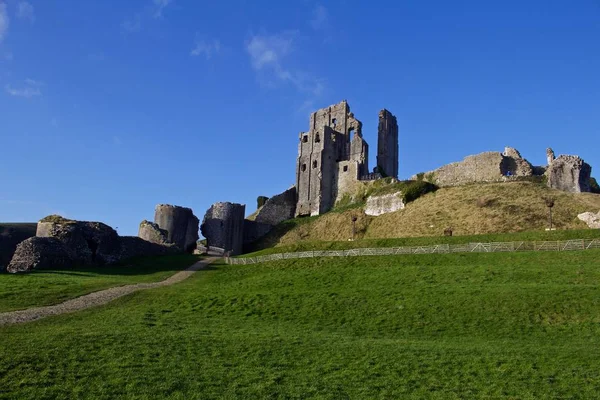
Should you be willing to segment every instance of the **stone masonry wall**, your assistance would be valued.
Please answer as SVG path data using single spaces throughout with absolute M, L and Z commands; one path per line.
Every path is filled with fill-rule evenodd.
M 497 152 L 486 152 L 466 157 L 463 161 L 449 164 L 430 172 L 424 173 L 424 179 L 441 186 L 453 186 L 478 182 L 501 182 L 515 176 L 531 176 L 534 172 L 533 168 L 529 162 L 520 156 L 519 152 L 515 149 L 506 147 L 505 154 Z M 418 179 L 415 175 L 412 179 Z
M 207 240 L 209 246 L 213 246 L 221 248 L 233 255 L 241 254 L 243 249 L 245 210 L 245 205 L 227 202 L 219 202 L 212 205 L 206 213 L 201 226 L 201 231 L 203 235 Z
M 185 251 L 191 253 L 196 247 L 196 243 L 199 237 L 198 236 L 199 221 L 190 208 L 163 204 L 156 205 L 154 221 L 160 228 L 168 231 L 168 240 L 178 246 Z

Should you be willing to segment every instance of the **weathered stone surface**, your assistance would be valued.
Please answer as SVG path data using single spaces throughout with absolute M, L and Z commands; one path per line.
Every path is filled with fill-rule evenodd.
M 243 243 L 244 245 L 252 243 L 261 238 L 267 234 L 273 229 L 273 225 L 268 224 L 264 223 L 259 223 L 255 221 L 246 219 L 244 220 L 243 235 Z
M 293 218 L 294 216 L 296 205 L 296 189 L 294 186 L 284 192 L 270 198 L 266 201 L 262 208 L 259 209 L 254 220 L 258 223 L 273 225 L 276 225 L 283 221 Z
M 546 149 L 547 165 L 553 164 L 552 163 L 555 159 L 555 154 L 552 148 L 548 148 Z
M 398 178 L 398 129 L 397 120 L 395 116 L 387 110 L 384 109 L 379 112 L 378 139 L 377 164 L 378 170 L 382 175 L 395 178 Z
M 578 219 L 579 219 L 587 224 L 589 228 L 596 229 L 600 229 L 600 212 L 596 213 L 590 212 L 585 212 L 583 213 L 578 215 Z
M 56 269 L 72 267 L 75 263 L 72 257 L 72 253 L 61 240 L 51 237 L 32 237 L 22 242 L 18 245 L 13 257 L 7 268 L 7 272 L 14 273 L 31 271 L 33 269 Z
M 168 236 L 168 231 L 162 229 L 155 223 L 145 220 L 143 220 L 140 224 L 138 233 L 138 237 L 152 243 L 160 244 L 164 245 L 169 243 Z
M 571 155 L 561 155 L 552 161 L 546 172 L 548 186 L 556 189 L 574 193 L 591 191 L 590 183 L 591 171 L 591 166 L 583 161 L 580 157 Z
M 399 191 L 395 193 L 376 196 L 371 196 L 367 198 L 365 210 L 365 214 L 372 216 L 377 216 L 397 211 L 405 208 L 404 202 L 402 198 L 402 192 Z
M 227 202 L 219 202 L 212 205 L 206 213 L 201 226 L 202 235 L 206 238 L 209 246 L 215 246 L 223 249 L 233 255 L 241 254 L 243 248 L 244 230 L 245 205 Z
M 354 161 L 358 163 L 359 175 L 367 174 L 369 170 L 368 165 L 368 145 L 362 136 L 362 123 L 354 117 L 346 100 L 339 103 L 316 111 L 310 115 L 309 131 L 300 133 L 296 172 L 297 204 L 295 212 L 297 216 L 318 215 L 327 211 L 333 206 L 337 195 L 335 192 L 337 172 L 337 163 L 341 161 Z
M 133 257 L 148 256 L 154 256 L 180 253 L 181 249 L 177 245 L 168 243 L 162 244 L 150 242 L 139 237 L 131 236 L 120 237 L 121 245 L 121 251 L 120 256 L 121 260 L 126 260 Z
M 105 224 L 99 222 L 77 221 L 65 219 L 59 216 L 50 216 L 41 220 L 38 224 L 36 237 L 53 237 L 63 242 L 77 264 L 86 265 L 96 265 L 111 264 L 120 261 L 121 246 L 118 235 L 115 230 Z
M 534 174 L 534 170 L 532 164 L 522 157 L 518 150 L 514 148 L 510 147 L 506 147 L 503 155 L 503 159 L 501 167 L 501 171 L 504 175 L 513 176 L 531 176 Z
M 37 225 L 36 223 L 2 223 L 0 226 L 0 271 L 6 267 L 10 261 L 19 243 L 31 237 L 35 236 Z
M 446 165 L 424 174 L 425 179 L 440 186 L 453 186 L 471 183 L 492 182 L 500 182 L 508 180 L 511 177 L 528 176 L 532 176 L 534 172 L 532 165 L 522 157 L 516 149 L 507 147 L 504 154 L 497 152 L 486 152 L 466 157 L 462 162 L 457 162 Z M 419 177 L 415 176 L 410 179 L 416 179 Z
M 198 236 L 199 219 L 194 215 L 192 210 L 189 208 L 164 204 L 156 205 L 154 222 L 161 228 L 168 232 L 168 240 L 178 246 L 185 251 L 191 253 L 196 247 Z

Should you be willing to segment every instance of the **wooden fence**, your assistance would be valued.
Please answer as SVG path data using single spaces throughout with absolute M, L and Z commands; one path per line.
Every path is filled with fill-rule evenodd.
M 575 239 L 563 241 L 534 241 L 479 243 L 453 244 L 444 244 L 425 246 L 415 246 L 380 248 L 361 248 L 345 250 L 318 250 L 298 252 L 273 254 L 254 257 L 226 258 L 226 263 L 234 265 L 247 265 L 277 260 L 322 257 L 340 257 L 363 256 L 419 254 L 486 252 L 547 251 L 572 251 L 577 250 L 600 249 L 600 239 Z

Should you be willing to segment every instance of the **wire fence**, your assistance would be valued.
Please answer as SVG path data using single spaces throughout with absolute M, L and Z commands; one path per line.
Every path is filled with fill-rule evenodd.
M 575 239 L 562 241 L 529 241 L 507 242 L 479 243 L 453 244 L 442 244 L 426 246 L 413 246 L 382 248 L 361 248 L 345 250 L 318 250 L 275 254 L 253 257 L 236 258 L 226 257 L 226 263 L 234 265 L 247 265 L 277 260 L 322 257 L 341 257 L 364 256 L 419 254 L 476 253 L 508 252 L 527 251 L 569 251 L 595 249 L 600 249 L 600 239 Z

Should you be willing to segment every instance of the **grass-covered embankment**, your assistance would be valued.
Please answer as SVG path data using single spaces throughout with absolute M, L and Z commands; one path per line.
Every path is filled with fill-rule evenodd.
M 180 284 L 133 294 L 101 308 L 0 329 L 0 398 L 179 398 L 184 399 L 247 398 L 595 398 L 600 389 L 600 269 L 597 262 L 600 250 L 582 252 L 534 253 L 452 254 L 288 260 L 249 266 L 214 265 Z
M 598 212 L 600 208 L 600 195 L 591 193 L 570 193 L 548 188 L 538 183 L 516 181 L 504 183 L 476 184 L 443 188 L 424 194 L 407 204 L 405 209 L 375 217 L 364 215 L 362 203 L 340 204 L 330 212 L 314 217 L 293 219 L 284 222 L 263 238 L 247 248 L 248 252 L 266 249 L 271 247 L 295 245 L 300 242 L 347 241 L 352 237 L 352 218 L 356 216 L 355 239 L 384 239 L 441 236 L 446 228 L 451 228 L 456 236 L 542 231 L 548 227 L 548 209 L 543 198 L 550 197 L 555 199 L 553 211 L 553 226 L 559 230 L 587 229 L 586 224 L 578 219 L 577 215 L 586 211 Z M 399 184 L 379 187 L 374 193 L 394 191 Z
M 145 257 L 134 259 L 120 265 L 96 267 L 83 267 L 60 270 L 35 270 L 29 273 L 21 274 L 12 274 L 4 273 L 0 274 L 0 312 L 10 311 L 32 307 L 56 304 L 85 294 L 111 287 L 144 282 L 155 282 L 165 279 L 175 273 L 190 266 L 200 259 L 196 256 L 185 254 L 156 257 Z

